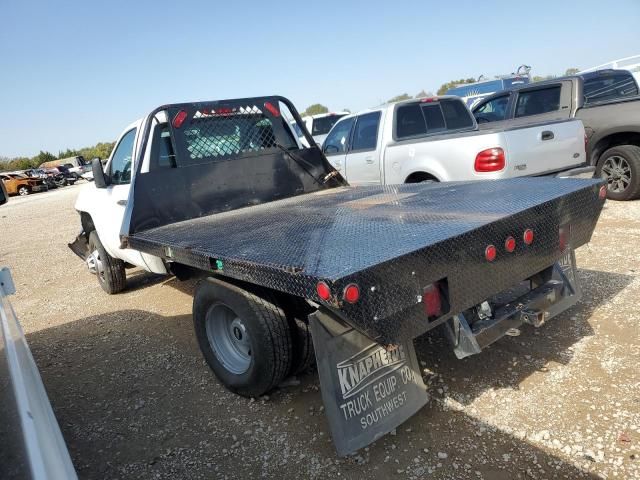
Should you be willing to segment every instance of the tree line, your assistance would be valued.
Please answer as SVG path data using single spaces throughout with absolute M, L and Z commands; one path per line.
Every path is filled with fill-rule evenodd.
M 100 142 L 95 145 L 78 149 L 67 149 L 63 151 L 59 151 L 57 156 L 50 152 L 41 150 L 38 154 L 32 157 L 16 157 L 12 158 L 4 157 L 0 157 L 0 171 L 25 170 L 38 167 L 44 162 L 76 156 L 81 156 L 88 161 L 97 157 L 102 159 L 108 158 L 116 142 Z

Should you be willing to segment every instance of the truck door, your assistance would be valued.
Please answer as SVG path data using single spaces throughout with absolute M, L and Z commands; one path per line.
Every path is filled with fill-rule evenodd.
M 323 150 L 328 160 L 336 170 L 345 176 L 345 161 L 346 153 L 348 149 L 352 131 L 355 121 L 355 117 L 346 117 L 335 124 L 329 133 L 323 144 Z
M 379 135 L 378 134 L 380 126 L 381 112 L 376 111 L 357 116 L 350 146 L 345 159 L 345 175 L 348 182 L 353 185 L 372 185 L 381 183 L 380 160 L 380 149 L 377 148 Z
M 133 127 L 124 133 L 118 141 L 107 167 L 106 174 L 110 182 L 106 189 L 97 189 L 96 213 L 93 217 L 97 232 L 104 247 L 111 255 L 138 266 L 145 266 L 140 253 L 134 250 L 120 248 L 120 233 L 129 194 L 133 165 L 134 151 L 137 128 Z

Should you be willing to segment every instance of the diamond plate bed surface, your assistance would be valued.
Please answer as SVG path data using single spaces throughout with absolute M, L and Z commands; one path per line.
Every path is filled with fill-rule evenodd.
M 589 241 L 603 203 L 598 197 L 599 180 L 527 178 L 495 181 L 337 188 L 172 224 L 132 234 L 129 240 L 131 247 L 205 270 L 216 271 L 215 260 L 222 260 L 222 274 L 318 301 L 314 284 L 320 279 L 327 280 L 336 294 L 350 282 L 358 283 L 364 293 L 357 305 L 335 304 L 353 324 L 374 338 L 390 341 L 417 335 L 434 326 L 426 324 L 419 298 L 424 287 L 435 280 L 448 279 L 452 315 L 470 307 L 551 265 L 561 256 L 558 234 L 559 226 L 571 224 L 570 246 L 575 248 Z M 484 258 L 484 250 L 489 243 L 497 246 L 498 258 L 490 264 Z M 504 253 L 504 241 L 510 234 L 517 239 L 517 248 L 513 254 Z M 535 244 L 526 247 L 521 240 L 525 227 L 535 231 Z

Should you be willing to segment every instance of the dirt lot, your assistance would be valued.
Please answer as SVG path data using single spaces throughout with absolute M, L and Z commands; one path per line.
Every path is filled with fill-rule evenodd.
M 315 372 L 309 374 L 261 399 L 249 400 L 228 393 L 210 372 L 199 353 L 190 319 L 192 283 L 132 272 L 126 293 L 108 297 L 66 245 L 80 229 L 72 203 L 82 185 L 24 198 L 14 198 L 0 209 L 0 264 L 12 268 L 18 292 L 12 300 L 26 333 L 80 478 L 357 478 L 364 477 L 473 479 L 566 478 L 640 478 L 640 341 L 638 336 L 640 285 L 640 202 L 607 204 L 590 245 L 577 251 L 584 296 L 582 303 L 540 329 L 526 328 L 520 337 L 506 337 L 478 356 L 458 361 L 439 335 L 420 338 L 416 345 L 431 397 L 429 404 L 396 431 L 350 458 L 338 459 L 331 443 Z

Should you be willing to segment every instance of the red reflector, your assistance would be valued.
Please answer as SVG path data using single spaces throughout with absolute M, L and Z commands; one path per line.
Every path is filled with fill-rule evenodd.
M 439 317 L 442 313 L 442 302 L 439 288 L 438 288 L 437 284 L 432 284 L 427 286 L 424 290 L 423 295 L 423 300 L 425 311 L 429 317 Z
M 227 115 L 233 113 L 233 112 L 232 108 L 226 107 L 219 107 L 215 109 L 215 113 L 219 115 Z
M 274 117 L 278 117 L 280 116 L 280 112 L 278 108 L 269 102 L 265 102 L 264 106 L 266 110 L 268 110 Z
M 172 122 L 173 127 L 176 128 L 180 128 L 187 117 L 188 113 L 184 110 L 180 110 L 175 116 Z
M 476 172 L 493 172 L 502 170 L 505 166 L 505 157 L 504 150 L 499 147 L 484 150 L 478 153 L 475 159 L 474 167 Z
M 330 299 L 331 295 L 331 291 L 327 283 L 321 281 L 317 283 L 316 288 L 317 293 L 320 298 L 325 301 Z
M 511 236 L 510 236 L 506 239 L 505 244 L 505 250 L 510 253 L 514 251 L 516 246 L 516 242 L 515 239 Z
M 490 262 L 494 261 L 497 255 L 497 251 L 495 246 L 494 245 L 490 245 L 486 247 L 485 252 L 485 256 L 486 260 Z
M 359 300 L 360 296 L 360 292 L 359 287 L 355 284 L 350 284 L 345 287 L 343 294 L 343 299 L 349 303 L 355 303 Z
M 603 186 L 600 187 L 599 193 L 599 197 L 602 201 L 603 200 L 606 198 L 607 194 L 607 187 L 603 185 Z
M 524 243 L 528 245 L 532 244 L 534 238 L 534 234 L 533 230 L 529 229 L 526 229 L 523 235 L 523 239 Z

